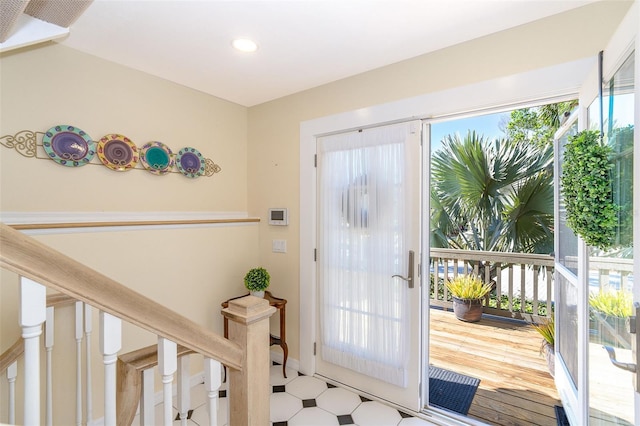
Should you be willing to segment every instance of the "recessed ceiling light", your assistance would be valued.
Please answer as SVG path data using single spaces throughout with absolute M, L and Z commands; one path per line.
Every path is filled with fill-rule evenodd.
M 257 44 L 253 41 L 248 39 L 236 39 L 232 41 L 232 46 L 236 49 L 243 52 L 255 52 L 258 48 Z

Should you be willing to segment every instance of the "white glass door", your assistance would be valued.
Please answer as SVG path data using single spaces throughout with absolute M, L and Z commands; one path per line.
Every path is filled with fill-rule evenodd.
M 634 130 L 634 71 L 635 67 L 634 54 L 630 53 L 613 75 L 604 83 L 603 114 L 595 114 L 600 112 L 599 100 L 589 108 L 589 127 L 601 127 L 603 131 L 603 141 L 610 149 L 612 190 L 613 200 L 618 207 L 615 237 L 612 246 L 605 250 L 589 247 L 588 263 L 589 341 L 587 351 L 588 361 L 589 425 L 634 425 L 640 422 L 634 414 L 634 386 L 635 374 L 623 368 L 625 364 L 637 364 L 633 346 L 637 335 L 629 332 L 629 323 L 636 315 L 633 311 L 633 297 L 635 281 L 633 232 L 634 222 L 633 206 Z M 623 365 L 616 366 L 611 360 L 612 356 Z
M 565 410 L 572 425 L 639 425 L 640 419 L 638 372 L 639 366 L 637 353 L 640 324 L 634 302 L 640 300 L 640 286 L 635 278 L 634 260 L 640 234 L 636 231 L 634 237 L 635 218 L 638 213 L 638 172 L 634 170 L 634 141 L 637 137 L 637 93 L 635 53 L 627 51 L 621 58 L 618 65 L 603 82 L 602 96 L 587 98 L 592 101 L 588 109 L 578 112 L 582 119 L 579 129 L 576 115 L 556 134 L 556 250 L 555 279 L 556 363 L 555 380 Z M 582 129 L 600 131 L 602 138 L 601 143 L 609 149 L 611 197 L 617 209 L 614 235 L 611 244 L 604 248 L 589 247 L 566 226 L 564 206 L 560 181 L 562 175 L 564 146 L 573 134 Z
M 419 221 L 420 197 L 420 121 L 414 121 L 317 138 L 318 206 L 318 303 L 316 372 L 320 375 L 415 411 L 420 409 L 419 387 L 420 331 L 419 312 L 420 280 L 418 274 L 420 231 Z

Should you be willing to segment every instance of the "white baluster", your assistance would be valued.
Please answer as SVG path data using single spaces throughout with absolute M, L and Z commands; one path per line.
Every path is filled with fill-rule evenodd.
M 218 397 L 219 389 L 221 385 L 221 364 L 217 361 L 206 357 L 204 361 L 205 377 L 205 389 L 207 393 L 209 418 L 209 426 L 218 426 L 217 418 L 219 400 Z
M 24 400 L 24 425 L 37 425 L 41 423 L 40 410 L 40 353 L 39 338 L 42 333 L 42 324 L 46 319 L 46 288 L 39 284 L 27 278 L 21 277 L 19 323 L 22 328 L 22 336 L 24 340 L 24 363 L 25 367 Z
M 76 425 L 81 426 L 83 423 L 82 396 L 82 349 L 83 327 L 83 302 L 77 301 L 75 304 L 75 329 L 76 351 Z
M 154 369 L 150 368 L 150 369 L 143 370 L 143 374 L 142 378 L 143 382 L 140 412 L 140 424 L 143 426 L 155 426 L 155 402 L 154 393 L 155 389 L 154 378 Z
M 15 424 L 15 384 L 17 377 L 17 361 L 14 361 L 7 369 L 7 376 L 9 387 L 9 393 L 8 420 L 9 424 Z
M 100 348 L 103 356 L 104 370 L 104 426 L 116 425 L 116 368 L 117 354 L 121 347 L 121 319 L 104 312 L 100 312 Z
M 91 344 L 92 322 L 92 308 L 89 304 L 84 304 L 84 320 L 85 342 L 85 363 L 86 389 L 85 393 L 86 409 L 86 424 L 92 424 L 92 377 L 91 370 L 92 364 L 91 359 Z
M 164 426 L 172 425 L 172 388 L 173 376 L 177 368 L 177 347 L 176 343 L 160 337 L 158 339 L 158 365 L 162 379 L 163 384 Z
M 178 364 L 179 362 L 178 375 L 178 387 L 177 398 L 178 410 L 182 425 L 186 426 L 190 408 L 190 359 L 189 355 L 179 357 Z
M 46 365 L 46 407 L 45 422 L 47 426 L 51 426 L 53 423 L 52 382 L 52 351 L 54 343 L 54 307 L 47 307 L 46 313 L 45 334 Z

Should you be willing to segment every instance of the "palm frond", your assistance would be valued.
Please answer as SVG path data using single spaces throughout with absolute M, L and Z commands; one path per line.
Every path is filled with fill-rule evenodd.
M 441 245 L 448 241 L 449 246 L 480 250 L 511 251 L 515 249 L 527 252 L 551 252 L 552 238 L 551 231 L 553 215 L 553 192 L 551 176 L 547 171 L 552 167 L 553 153 L 552 146 L 541 149 L 525 142 L 500 139 L 489 141 L 472 130 L 463 138 L 458 134 L 449 135 L 442 140 L 442 147 L 432 155 L 431 170 L 432 175 L 431 204 L 431 230 L 435 243 Z

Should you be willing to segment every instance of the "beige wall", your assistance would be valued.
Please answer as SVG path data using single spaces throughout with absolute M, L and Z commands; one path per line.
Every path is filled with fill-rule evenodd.
M 265 219 L 268 207 L 289 207 L 291 224 L 286 228 L 269 226 L 264 219 L 260 225 L 260 253 L 264 264 L 276 278 L 272 284 L 273 292 L 289 300 L 287 329 L 291 356 L 298 359 L 299 287 L 299 126 L 303 121 L 487 80 L 596 55 L 606 44 L 614 29 L 631 3 L 605 2 L 595 4 L 553 17 L 455 46 L 260 105 L 249 109 L 249 150 L 248 165 L 249 187 L 249 210 L 251 214 Z M 287 254 L 271 253 L 271 239 L 287 239 Z M 425 105 L 424 112 L 428 114 L 435 106 Z
M 247 200 L 246 189 L 247 112 L 245 108 L 152 76 L 53 43 L 39 47 L 7 53 L 0 56 L 0 135 L 12 135 L 22 130 L 44 131 L 58 124 L 67 124 L 79 127 L 95 140 L 112 133 L 125 135 L 139 147 L 150 141 L 162 141 L 176 153 L 181 147 L 192 146 L 221 166 L 222 172 L 213 176 L 190 179 L 178 174 L 155 176 L 141 168 L 126 172 L 115 172 L 101 165 L 88 165 L 78 168 L 61 166 L 50 160 L 25 158 L 6 148 L 0 149 L 0 211 L 246 211 Z
M 247 108 L 54 44 L 48 44 L 0 55 L 0 136 L 11 135 L 25 129 L 43 132 L 56 124 L 71 124 L 83 129 L 95 140 L 110 132 L 126 135 L 139 147 L 151 140 L 162 141 L 175 151 L 184 146 L 193 146 L 222 167 L 222 171 L 212 177 L 189 179 L 179 174 L 155 176 L 142 169 L 122 173 L 113 171 L 101 165 L 89 165 L 78 168 L 62 166 L 48 159 L 26 158 L 6 147 L 0 147 L 0 212 L 245 212 L 247 208 Z M 258 226 L 252 223 L 239 226 L 211 227 L 49 235 L 35 237 L 198 323 L 222 334 L 220 302 L 243 292 L 242 279 L 248 269 L 258 264 Z M 20 334 L 17 325 L 17 276 L 3 271 L 0 277 L 0 352 L 10 346 Z M 73 424 L 73 389 L 56 392 L 56 424 Z M 156 337 L 125 325 L 123 352 L 154 342 Z M 74 357 L 58 349 L 54 362 L 57 376 L 74 378 Z M 75 352 L 71 324 L 58 321 L 56 346 Z M 101 367 L 94 365 L 96 385 L 95 416 L 101 417 L 100 391 Z M 6 379 L 0 386 L 0 422 L 6 421 Z M 95 313 L 93 354 L 98 354 L 98 321 Z M 72 310 L 61 315 L 70 319 Z
M 0 147 L 0 212 L 243 212 L 247 210 L 247 109 L 243 107 L 53 43 L 0 55 L 0 135 L 12 135 L 24 129 L 42 132 L 57 124 L 71 124 L 83 129 L 95 140 L 110 132 L 126 135 L 139 147 L 151 140 L 161 140 L 176 152 L 183 146 L 193 146 L 221 166 L 222 171 L 212 177 L 187 178 L 178 173 L 158 177 L 142 169 L 116 173 L 100 164 L 80 167 L 64 167 L 48 159 L 25 158 L 7 147 Z M 198 271 L 201 277 L 219 274 L 222 279 L 216 285 L 234 287 L 237 283 L 224 283 L 231 276 L 241 281 L 245 269 L 257 263 L 255 226 L 231 227 L 224 231 L 216 229 L 158 231 L 41 237 L 67 252 L 77 249 L 89 266 L 99 268 L 112 278 L 122 279 L 154 299 L 176 302 L 181 296 L 169 296 L 171 289 L 186 288 L 178 279 L 157 282 L 152 273 L 134 274 L 139 267 L 169 271 L 156 277 L 180 278 L 170 271 L 179 271 L 184 260 L 196 256 L 211 259 L 206 271 Z M 232 246 L 239 250 L 238 261 L 221 263 L 212 258 L 219 248 Z M 197 294 L 209 294 L 208 282 L 188 283 L 196 303 L 205 300 Z M 138 243 L 138 251 L 127 261 L 112 264 L 106 259 L 116 257 Z M 180 256 L 164 254 L 179 247 Z M 101 252 L 103 259 L 87 254 Z M 194 318 L 197 322 L 209 325 L 203 318 Z M 191 310 L 182 309 L 186 314 L 195 315 Z M 249 228 L 251 237 L 243 234 Z M 206 239 L 196 237 L 208 235 Z

